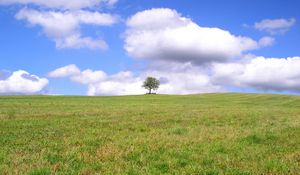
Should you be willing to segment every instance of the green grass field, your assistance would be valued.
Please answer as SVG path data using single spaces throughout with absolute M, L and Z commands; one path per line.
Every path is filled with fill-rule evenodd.
M 159 95 L 128 96 L 120 97 L 74 97 L 30 96 L 0 97 L 0 174 L 28 174 L 32 175 L 45 174 L 204 174 L 300 174 L 300 97 L 279 95 L 243 94 L 212 94 L 177 96 Z

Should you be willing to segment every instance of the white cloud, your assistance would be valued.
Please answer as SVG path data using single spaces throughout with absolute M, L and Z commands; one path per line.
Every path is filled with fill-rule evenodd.
M 241 36 L 236 36 L 225 30 L 214 28 L 202 27 L 195 23 L 190 19 L 182 16 L 174 10 L 168 9 L 152 9 L 139 12 L 131 17 L 127 21 L 127 29 L 125 35 L 125 49 L 130 56 L 141 59 L 160 60 L 165 60 L 181 62 L 190 62 L 200 64 L 210 62 L 222 62 L 227 61 L 233 58 L 241 56 L 244 52 L 255 49 L 260 47 L 259 43 L 250 38 Z
M 82 84 L 87 86 L 87 95 L 124 95 L 143 94 L 147 91 L 141 87 L 143 82 L 147 76 L 154 76 L 162 82 L 157 92 L 161 94 L 190 94 L 197 93 L 220 92 L 225 92 L 228 85 L 238 88 L 252 88 L 261 91 L 279 91 L 300 92 L 300 57 L 282 58 L 269 58 L 248 56 L 250 57 L 239 62 L 225 63 L 213 63 L 211 67 L 196 66 L 189 63 L 178 63 L 172 62 L 168 64 L 155 62 L 146 69 L 137 75 L 130 71 L 120 72 L 115 74 L 109 75 L 100 70 L 96 71 L 89 70 L 89 69 L 71 74 L 61 74 L 65 77 L 64 75 L 68 75 L 71 81 Z
M 93 96 L 98 95 L 129 95 L 144 94 L 145 90 L 141 88 L 142 84 L 142 80 L 138 77 L 134 77 L 133 73 L 129 71 L 125 71 L 125 72 L 121 71 L 121 72 L 109 76 L 105 79 L 101 81 L 89 84 L 88 87 L 87 95 Z
M 73 48 L 78 49 L 82 48 L 99 49 L 107 49 L 108 47 L 107 43 L 103 40 L 99 39 L 93 39 L 90 37 L 82 37 L 79 35 L 72 35 L 62 39 L 56 39 L 56 47 L 61 49 L 68 48 Z
M 115 4 L 119 0 L 0 0 L 0 4 L 4 5 L 19 4 L 28 5 L 30 4 L 45 7 L 49 8 L 68 9 L 79 9 L 92 7 L 100 5 L 106 5 L 111 6 Z
M 48 82 L 49 81 L 45 78 L 39 78 L 38 76 L 29 74 L 29 73 L 23 70 L 19 70 L 14 72 L 10 75 L 4 78 L 5 79 L 0 79 L 0 94 L 34 94 L 39 93 L 47 86 Z
M 99 82 L 105 80 L 107 77 L 106 73 L 100 70 L 99 71 L 95 71 L 88 69 L 86 70 L 85 70 L 76 75 L 71 76 L 71 80 L 78 83 L 85 84 L 90 84 Z
M 137 75 L 130 71 L 122 71 L 115 74 L 109 75 L 102 71 L 101 70 L 93 71 L 89 69 L 80 72 L 76 71 L 69 71 L 70 67 L 76 67 L 75 70 L 79 70 L 75 65 L 71 65 L 59 68 L 49 73 L 50 77 L 69 77 L 71 81 L 75 82 L 80 84 L 87 85 L 87 95 L 126 95 L 143 94 L 147 91 L 142 87 L 143 82 L 147 76 L 153 76 L 161 80 L 161 85 L 157 92 L 167 94 L 189 94 L 194 93 L 215 92 L 224 91 L 224 89 L 217 85 L 213 85 L 210 80 L 210 77 L 203 72 L 200 67 L 191 67 L 189 64 L 185 65 L 179 64 L 173 67 L 173 70 L 164 70 L 159 68 L 155 70 L 148 69 Z
M 300 92 L 300 69 L 299 71 L 300 63 L 300 57 L 282 58 L 270 58 L 258 57 L 245 62 L 233 63 L 219 64 L 215 64 L 213 70 L 213 78 L 214 82 L 221 85 L 233 85 L 239 87 L 247 87 L 254 88 L 260 90 L 286 91 Z
M 165 63 L 160 66 L 156 63 L 136 76 L 131 72 L 126 72 L 126 74 L 117 78 L 112 78 L 117 75 L 110 75 L 105 79 L 96 83 L 88 84 L 88 95 L 123 95 L 142 94 L 146 91 L 140 86 L 147 76 L 153 76 L 161 80 L 161 85 L 157 92 L 163 94 L 189 94 L 198 93 L 221 92 L 226 91 L 226 86 L 229 85 L 238 88 L 252 88 L 261 91 L 279 91 L 300 92 L 300 57 L 282 58 L 249 57 L 249 58 L 239 62 L 227 63 L 215 63 L 210 67 L 197 66 L 190 64 Z M 159 66 L 155 68 L 154 66 Z
M 157 92 L 159 93 L 166 94 L 188 94 L 205 93 L 218 92 L 222 92 L 226 91 L 222 87 L 218 85 L 214 85 L 211 81 L 210 77 L 204 72 L 195 67 L 194 67 L 190 69 L 191 70 L 172 72 L 168 71 L 148 71 L 144 73 L 143 79 L 144 79 L 148 76 L 154 76 L 158 78 L 162 83 L 159 88 Z
M 144 94 L 148 91 L 141 87 L 143 83 L 147 76 L 153 76 L 160 80 L 161 84 L 157 92 L 161 94 L 190 94 L 197 93 L 220 92 L 225 90 L 220 86 L 212 84 L 209 77 L 206 75 L 194 70 L 184 72 L 156 71 L 149 70 L 144 72 L 137 76 L 134 76 L 132 72 L 122 72 L 118 73 L 116 79 L 116 75 L 111 75 L 107 80 L 92 84 L 89 84 L 88 95 L 125 95 Z
M 163 94 L 190 94 L 197 93 L 220 92 L 226 91 L 226 86 L 228 85 L 240 88 L 252 88 L 260 90 L 300 92 L 300 73 L 299 69 L 300 63 L 300 57 L 282 58 L 269 58 L 248 56 L 248 58 L 239 62 L 225 63 L 215 63 L 210 67 L 196 66 L 189 63 L 179 63 L 171 62 L 167 64 L 166 62 L 155 62 L 149 65 L 149 67 L 137 75 L 130 71 L 122 71 L 115 74 L 109 75 L 100 70 L 94 71 L 89 69 L 81 71 L 74 65 L 62 67 L 48 74 L 54 77 L 68 77 L 71 81 L 88 86 L 87 95 L 124 95 L 143 94 L 147 91 L 141 87 L 141 86 L 146 77 L 153 76 L 161 81 L 161 85 L 157 92 Z M 74 71 L 69 71 L 70 67 L 73 67 Z
M 56 48 L 80 48 L 101 49 L 105 49 L 108 47 L 105 41 L 101 39 L 94 39 L 90 37 L 82 37 L 80 30 L 80 25 L 84 24 L 89 25 L 105 26 L 109 26 L 114 24 L 118 21 L 118 17 L 114 15 L 104 13 L 85 11 L 81 10 L 75 11 L 67 11 L 63 12 L 53 11 L 40 11 L 26 8 L 21 10 L 15 15 L 18 20 L 27 20 L 28 23 L 33 26 L 37 25 L 42 27 L 45 34 L 56 42 Z
M 72 64 L 66 66 L 59 68 L 58 68 L 48 73 L 48 76 L 51 78 L 63 78 L 68 77 L 74 82 L 76 82 L 82 84 L 89 84 L 98 82 L 103 80 L 106 79 L 107 76 L 105 72 L 101 71 L 95 71 L 88 69 L 81 71 L 76 65 Z
M 143 90 L 141 87 L 141 80 L 137 77 L 133 76 L 132 72 L 128 71 L 122 71 L 116 74 L 108 75 L 104 72 L 100 70 L 95 71 L 88 69 L 81 71 L 76 65 L 72 64 L 54 70 L 48 74 L 49 77 L 54 78 L 61 78 L 68 77 L 72 81 L 80 84 L 87 85 L 88 89 L 87 91 L 87 95 L 121 95 L 138 94 L 142 94 Z
M 270 46 L 274 44 L 275 40 L 273 37 L 271 37 L 265 36 L 267 37 L 262 37 L 259 41 L 259 43 L 258 41 L 259 46 L 263 47 Z
M 49 73 L 48 74 L 49 77 L 54 78 L 58 78 L 67 77 L 80 74 L 81 73 L 79 68 L 75 65 L 74 64 L 70 64 L 70 65 L 65 66 L 54 70 Z
M 286 32 L 296 23 L 296 19 L 292 18 L 290 19 L 286 19 L 280 18 L 282 19 L 265 19 L 259 22 L 255 23 L 254 27 L 259 30 L 269 32 L 267 33 L 274 34 L 278 34 L 278 33 L 282 34 Z

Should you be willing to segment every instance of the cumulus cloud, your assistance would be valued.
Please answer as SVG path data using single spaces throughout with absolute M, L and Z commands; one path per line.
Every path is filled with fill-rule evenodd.
M 99 39 L 94 39 L 90 37 L 81 37 L 80 35 L 76 34 L 77 35 L 72 35 L 62 39 L 56 39 L 56 47 L 61 49 L 66 48 L 73 48 L 78 49 L 82 48 L 99 49 L 107 49 L 108 47 L 107 43 L 103 40 Z
M 94 39 L 90 37 L 81 37 L 80 26 L 81 24 L 103 26 L 110 26 L 118 21 L 118 17 L 110 14 L 95 12 L 85 11 L 81 10 L 77 11 L 67 11 L 63 12 L 53 11 L 41 11 L 30 9 L 25 8 L 16 13 L 16 19 L 21 20 L 26 20 L 30 25 L 35 26 L 37 25 L 42 27 L 45 34 L 56 42 L 56 48 L 80 48 L 101 49 L 105 49 L 108 47 L 105 41 L 101 39 Z
M 116 74 L 111 75 L 107 75 L 104 71 L 100 70 L 95 71 L 88 69 L 81 71 L 76 65 L 72 64 L 54 70 L 48 73 L 48 76 L 52 78 L 61 78 L 68 77 L 72 81 L 80 84 L 87 85 L 88 89 L 87 91 L 87 95 L 121 95 L 138 94 L 142 94 L 141 81 L 139 78 L 133 76 L 133 73 L 129 71 L 122 71 Z
M 153 70 L 146 70 L 140 74 L 135 76 L 132 72 L 128 71 L 124 72 L 120 72 L 116 74 L 109 77 L 104 81 L 89 85 L 88 95 L 125 95 L 140 94 L 144 94 L 146 91 L 142 86 L 144 80 L 149 76 L 155 77 L 161 81 L 161 85 L 157 91 L 157 93 L 164 94 L 190 94 L 197 93 L 220 92 L 225 90 L 220 86 L 212 84 L 209 76 L 193 67 L 191 70 L 182 72 L 181 71 Z
M 99 82 L 105 80 L 107 77 L 106 73 L 100 70 L 96 71 L 95 71 L 88 69 L 86 70 L 85 70 L 76 75 L 71 76 L 71 80 L 78 83 L 85 84 L 91 84 Z
M 49 73 L 48 74 L 49 77 L 54 78 L 59 78 L 71 76 L 80 74 L 80 70 L 76 65 L 72 64 L 65 66 L 54 70 Z
M 142 87 L 143 82 L 147 76 L 153 76 L 161 80 L 161 85 L 157 92 L 167 94 L 188 94 L 195 93 L 214 92 L 225 91 L 222 87 L 217 85 L 213 85 L 210 80 L 210 77 L 203 72 L 200 68 L 192 67 L 188 64 L 184 65 L 179 64 L 173 67 L 173 70 L 164 70 L 159 68 L 155 70 L 148 69 L 144 71 L 137 75 L 130 71 L 121 71 L 115 74 L 109 75 L 103 71 L 99 70 L 94 71 L 89 69 L 78 72 L 79 69 L 74 65 L 69 65 L 55 70 L 49 73 L 49 76 L 54 78 L 61 77 L 68 77 L 72 81 L 77 83 L 82 84 L 87 86 L 87 95 L 124 95 L 143 94 L 147 91 Z M 73 69 L 77 71 L 70 71 L 70 69 Z
M 161 81 L 161 85 L 157 92 L 164 94 L 190 94 L 197 93 L 220 92 L 226 91 L 225 87 L 230 86 L 238 88 L 251 88 L 262 91 L 279 91 L 300 92 L 300 73 L 299 69 L 300 63 L 300 57 L 280 58 L 249 57 L 249 58 L 237 62 L 223 63 L 213 63 L 210 67 L 196 66 L 189 63 L 172 63 L 168 64 L 155 62 L 139 74 L 135 74 L 130 71 L 122 71 L 118 73 L 110 75 L 100 70 L 94 71 L 89 69 L 78 72 L 79 71 L 74 71 L 74 73 L 63 73 L 59 76 L 53 76 L 56 77 L 68 77 L 71 81 L 82 84 L 87 86 L 87 95 L 123 95 L 144 94 L 145 90 L 141 86 L 146 77 L 153 76 Z M 68 66 L 53 71 L 55 74 L 63 69 L 68 69 Z M 167 69 L 168 65 L 172 68 Z M 69 71 L 61 71 L 65 72 Z
M 235 63 L 215 64 L 213 70 L 213 81 L 218 84 L 229 85 L 233 85 L 239 87 L 247 87 L 254 88 L 258 90 L 288 91 L 300 92 L 300 72 L 299 68 L 300 64 L 300 57 L 282 58 L 270 58 L 258 57 L 248 61 Z
M 283 18 L 279 19 L 265 19 L 259 22 L 255 23 L 254 27 L 259 30 L 261 31 L 265 31 L 269 33 L 274 35 L 275 34 L 282 34 L 286 32 L 296 23 L 296 19 L 292 18 L 288 19 L 284 19 Z
M 39 78 L 38 76 L 30 74 L 27 72 L 23 70 L 18 70 L 7 76 L 7 73 L 4 77 L 6 78 L 0 78 L 0 94 L 34 94 L 39 93 L 47 86 L 48 82 L 49 81 L 45 78 Z
M 259 46 L 263 47 L 270 46 L 274 44 L 275 40 L 273 37 L 271 37 L 265 36 L 267 37 L 262 37 L 259 41 L 259 43 L 258 41 Z
M 93 96 L 96 95 L 130 95 L 141 94 L 145 93 L 145 90 L 141 88 L 142 84 L 142 79 L 139 77 L 135 77 L 132 72 L 128 71 L 122 71 L 115 74 L 111 75 L 107 77 L 107 78 L 101 81 L 93 83 L 88 84 L 88 88 L 87 95 Z
M 61 49 L 68 48 L 73 48 L 77 49 L 81 48 L 98 49 L 107 49 L 108 47 L 107 43 L 103 39 L 99 37 L 95 38 L 82 36 L 80 29 L 81 24 L 82 25 L 110 26 L 118 21 L 118 16 L 106 13 L 100 13 L 95 11 L 91 11 L 91 9 L 95 9 L 95 7 L 102 6 L 112 6 L 119 0 L 78 0 L 74 1 L 70 0 L 49 0 L 51 1 L 43 0 L 0 0 L 0 5 L 22 4 L 23 6 L 32 5 L 39 8 L 33 8 L 31 9 L 25 8 L 19 11 L 16 15 L 16 19 L 21 20 L 26 20 L 30 26 L 38 26 L 42 27 L 44 33 L 51 39 L 56 43 L 56 47 Z
M 134 15 L 127 20 L 127 29 L 125 33 L 125 49 L 129 55 L 135 58 L 155 60 L 165 60 L 181 62 L 191 62 L 199 65 L 200 64 L 211 62 L 223 62 L 242 55 L 243 53 L 263 46 L 256 41 L 250 38 L 242 36 L 235 36 L 228 31 L 217 28 L 201 27 L 190 19 L 183 16 L 174 10 L 162 8 L 159 9 L 152 9 L 139 12 Z M 267 45 L 265 40 L 264 44 Z
M 166 70 L 164 71 L 159 70 L 161 71 L 156 70 L 154 71 L 148 71 L 144 72 L 142 77 L 145 79 L 148 76 L 154 76 L 158 78 L 161 82 L 160 88 L 159 88 L 157 92 L 159 93 L 166 94 L 189 94 L 204 93 L 219 92 L 223 92 L 226 90 L 221 86 L 213 84 L 210 77 L 207 73 L 200 70 L 199 69 L 199 68 L 194 67 L 189 70 L 185 71 L 183 71 L 171 72 Z
M 66 66 L 59 68 L 58 68 L 48 73 L 48 76 L 52 78 L 60 78 L 69 77 L 72 81 L 83 84 L 88 84 L 98 82 L 105 79 L 107 75 L 106 74 L 105 72 L 101 71 L 95 71 L 88 69 L 81 71 L 76 65 L 72 64 Z
M 73 0 L 0 0 L 0 5 L 9 5 L 13 4 L 34 5 L 40 6 L 48 8 L 70 9 L 74 10 L 75 9 L 79 9 L 92 7 L 100 5 L 106 5 L 111 6 L 115 4 L 118 0 Z

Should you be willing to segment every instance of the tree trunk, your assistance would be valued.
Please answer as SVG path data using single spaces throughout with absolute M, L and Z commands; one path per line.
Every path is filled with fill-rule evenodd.
M 151 94 L 151 89 L 149 89 L 149 94 Z

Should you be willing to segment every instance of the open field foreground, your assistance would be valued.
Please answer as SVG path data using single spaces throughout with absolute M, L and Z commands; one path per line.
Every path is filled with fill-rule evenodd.
M 32 96 L 0 97 L 0 174 L 137 174 L 231 174 L 300 174 L 300 97 L 279 95 L 241 94 L 232 94 L 212 94 L 179 96 L 153 95 L 114 97 L 72 97 Z

